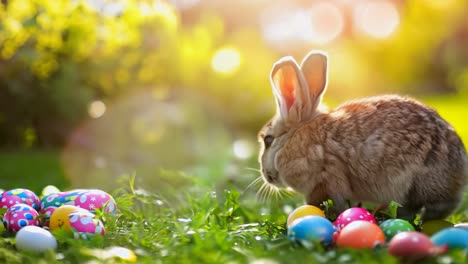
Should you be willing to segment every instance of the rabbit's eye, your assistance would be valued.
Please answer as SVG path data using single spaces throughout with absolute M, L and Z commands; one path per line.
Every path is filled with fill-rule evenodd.
M 268 136 L 265 136 L 264 141 L 266 149 L 267 148 L 273 143 L 274 139 L 274 137 L 270 135 L 266 135 Z

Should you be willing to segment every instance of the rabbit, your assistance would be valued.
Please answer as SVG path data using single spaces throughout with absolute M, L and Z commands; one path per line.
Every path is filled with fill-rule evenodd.
M 265 182 L 278 188 L 287 187 L 303 195 L 307 204 L 318 206 L 327 199 L 332 199 L 338 210 L 345 210 L 348 201 L 371 202 L 384 205 L 392 201 L 399 202 L 403 207 L 398 210 L 399 216 L 412 216 L 421 211 L 425 220 L 446 218 L 456 208 L 461 201 L 466 180 L 468 161 L 464 145 L 452 126 L 448 123 L 433 109 L 414 99 L 397 95 L 384 95 L 349 101 L 329 111 L 321 106 L 321 100 L 327 86 L 328 55 L 321 51 L 311 51 L 299 66 L 292 57 L 288 56 L 281 59 L 274 64 L 270 75 L 270 79 L 276 101 L 276 115 L 263 126 L 257 136 L 261 145 L 259 156 L 260 170 Z

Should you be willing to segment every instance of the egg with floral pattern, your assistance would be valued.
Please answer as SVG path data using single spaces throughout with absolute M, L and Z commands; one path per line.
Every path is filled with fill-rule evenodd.
M 98 219 L 96 219 L 94 214 L 90 212 L 84 211 L 76 211 L 69 214 L 69 219 L 70 227 L 72 231 L 75 238 L 80 239 L 87 239 L 95 235 L 104 235 L 105 231 L 103 223 Z
M 100 190 L 90 190 L 80 194 L 74 201 L 74 205 L 81 208 L 88 210 L 94 213 L 98 210 L 102 210 L 107 213 L 115 215 L 117 208 L 115 201 L 112 196 L 105 192 Z

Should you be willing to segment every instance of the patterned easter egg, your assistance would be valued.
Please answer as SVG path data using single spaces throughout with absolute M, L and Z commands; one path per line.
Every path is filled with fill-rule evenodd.
M 43 210 L 49 207 L 59 207 L 61 204 L 61 196 L 64 194 L 60 192 L 56 193 L 54 193 L 43 196 L 42 200 L 41 198 L 41 213 L 43 213 L 42 210 Z
M 44 217 L 44 226 L 49 226 L 49 220 L 51 216 L 56 209 L 62 205 L 62 199 L 63 193 L 59 192 L 60 193 L 54 193 L 47 195 L 44 196 L 41 200 L 41 208 L 40 212 Z
M 3 219 L 3 223 L 6 229 L 11 232 L 15 232 L 19 231 L 23 227 L 31 225 L 38 226 L 40 225 L 39 214 L 34 208 L 26 204 L 15 204 L 9 208 L 5 214 Z
M 384 233 L 387 241 L 391 241 L 389 240 L 398 233 L 403 232 L 414 231 L 414 227 L 407 221 L 400 219 L 388 219 L 380 224 L 380 227 Z
M 69 205 L 62 205 L 54 210 L 54 211 L 50 217 L 49 222 L 49 227 L 51 231 L 54 231 L 58 229 L 62 229 L 68 232 L 71 232 L 69 217 L 70 214 L 76 211 L 79 211 L 88 212 L 88 211 L 75 206 Z
M 41 208 L 40 212 L 44 217 L 44 225 L 49 227 L 49 220 L 54 211 L 58 208 L 63 205 L 74 205 L 74 200 L 82 193 L 87 191 L 82 189 L 75 190 L 63 192 L 52 193 L 44 196 L 41 200 Z
M 76 190 L 66 191 L 68 192 L 63 192 L 61 196 L 61 205 L 76 205 L 75 202 L 76 199 L 82 194 L 89 192 L 91 190 L 81 189 L 74 189 Z
M 40 210 L 40 202 L 38 196 L 33 192 L 27 189 L 19 188 L 15 189 L 3 192 L 0 197 L 0 208 L 9 208 L 14 205 L 17 204 L 26 204 L 32 207 L 36 210 Z
M 103 223 L 98 219 L 96 219 L 94 214 L 89 212 L 83 211 L 76 211 L 69 214 L 69 219 L 70 227 L 72 231 L 75 238 L 87 239 L 95 235 L 104 235 L 105 231 Z
M 88 210 L 91 212 L 95 213 L 97 209 L 113 215 L 115 215 L 117 208 L 115 201 L 109 194 L 103 191 L 99 190 L 90 190 L 87 192 L 82 193 L 75 199 L 74 204 L 76 206 Z
M 334 224 L 335 228 L 339 231 L 349 224 L 354 221 L 366 221 L 371 223 L 376 224 L 376 221 L 374 217 L 370 212 L 363 208 L 357 207 L 352 207 L 342 212 L 335 221 Z

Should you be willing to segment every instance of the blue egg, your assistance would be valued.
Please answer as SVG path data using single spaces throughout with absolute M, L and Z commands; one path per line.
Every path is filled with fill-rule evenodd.
M 468 249 L 468 231 L 463 229 L 457 228 L 446 228 L 434 234 L 431 238 L 432 242 L 437 246 L 440 246 L 447 245 L 449 249 Z
M 319 216 L 306 216 L 295 220 L 288 229 L 287 236 L 289 240 L 294 241 L 300 241 L 321 242 L 327 244 L 332 243 L 333 233 L 336 231 L 332 223 L 327 219 L 323 217 Z

